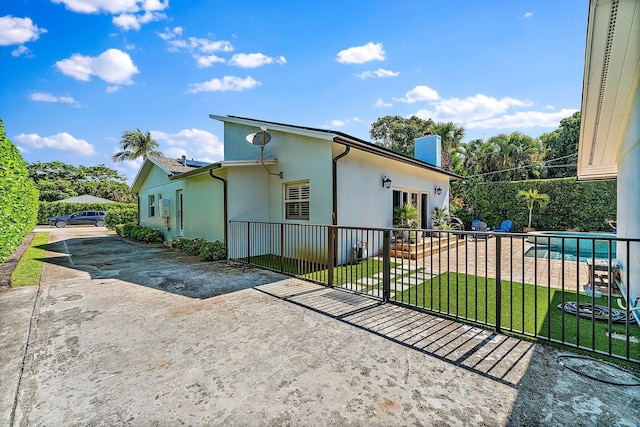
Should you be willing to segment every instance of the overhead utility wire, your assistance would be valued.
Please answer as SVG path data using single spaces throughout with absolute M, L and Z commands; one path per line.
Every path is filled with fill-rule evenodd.
M 535 164 L 531 164 L 529 165 L 524 165 L 512 168 L 504 169 L 499 170 L 470 176 L 466 176 L 463 178 L 472 178 L 510 171 L 532 167 L 539 166 Z M 553 165 L 546 165 L 546 164 L 569 157 L 577 155 L 576 153 L 570 155 L 564 156 L 554 159 L 544 161 L 541 167 L 549 169 L 551 168 L 566 167 L 570 167 L 577 166 L 577 164 Z

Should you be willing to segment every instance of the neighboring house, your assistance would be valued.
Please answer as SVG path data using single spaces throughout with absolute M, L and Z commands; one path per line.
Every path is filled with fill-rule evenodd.
M 215 180 L 204 174 L 189 177 L 188 173 L 198 170 L 209 163 L 183 159 L 173 159 L 153 156 L 149 156 L 143 163 L 130 189 L 138 195 L 139 223 L 163 231 L 166 239 L 170 241 L 177 237 L 193 238 L 200 237 L 210 241 L 223 239 L 222 200 L 222 190 Z
M 422 138 L 416 141 L 417 158 L 402 155 L 340 132 L 264 121 L 241 117 L 211 115 L 210 118 L 224 122 L 224 161 L 211 164 L 151 157 L 145 161 L 132 186 L 132 191 L 140 197 L 140 223 L 163 231 L 168 240 L 181 236 L 223 240 L 226 220 L 255 221 L 371 227 L 393 227 L 393 207 L 410 202 L 418 207 L 423 229 L 431 226 L 430 217 L 434 207 L 447 207 L 449 195 L 449 178 L 457 176 L 440 168 L 440 139 L 436 136 Z M 262 132 L 260 128 L 266 128 L 272 139 L 261 154 L 261 148 L 248 142 L 247 135 Z M 161 209 L 160 197 L 170 206 L 167 219 L 158 214 Z
M 578 178 L 584 180 L 617 178 L 617 236 L 623 238 L 640 238 L 640 36 L 640 2 L 636 0 L 590 0 L 589 5 L 589 15 L 588 19 L 578 164 Z M 630 284 L 630 302 L 632 307 L 640 305 L 640 243 L 631 243 L 628 252 L 625 244 L 617 244 L 617 259 L 622 272 L 621 277 L 625 285 Z M 640 325 L 640 309 L 633 312 L 637 321 Z
M 114 201 L 107 199 L 98 197 L 91 195 L 81 195 L 69 198 L 61 200 L 56 201 L 58 202 L 73 203 L 115 203 Z

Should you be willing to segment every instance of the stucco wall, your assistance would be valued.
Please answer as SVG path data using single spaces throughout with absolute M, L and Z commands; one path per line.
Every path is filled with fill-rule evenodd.
M 618 214 L 617 223 L 617 233 L 619 237 L 634 238 L 640 238 L 640 184 L 640 135 L 640 86 L 636 85 L 634 100 L 624 140 L 618 155 L 617 210 Z M 631 291 L 631 302 L 640 296 L 640 243 L 631 243 L 628 254 L 630 260 L 627 264 L 627 250 L 625 244 L 617 244 L 617 252 L 618 262 L 622 270 L 622 277 L 626 284 L 628 274 Z M 638 321 L 640 324 L 640 316 L 636 311 Z
M 330 224 L 331 217 L 331 142 L 304 136 L 268 130 L 272 137 L 271 141 L 265 148 L 264 159 L 277 159 L 277 165 L 267 167 L 273 173 L 283 172 L 283 179 L 268 173 L 262 166 L 229 168 L 229 219 L 242 220 L 301 223 L 310 224 Z M 261 129 L 248 126 L 225 123 L 225 160 L 260 160 L 260 148 L 249 144 L 244 137 Z M 288 183 L 309 180 L 310 192 L 310 217 L 308 221 L 288 221 L 284 219 L 284 185 Z
M 349 154 L 338 161 L 338 225 L 372 227 L 393 227 L 393 189 L 408 190 L 419 193 L 427 193 L 429 197 L 429 218 L 434 207 L 448 207 L 449 178 L 445 175 L 363 152 L 353 148 Z M 387 189 L 382 187 L 382 178 L 387 175 L 392 181 L 391 188 Z M 344 151 L 344 146 L 334 143 L 334 155 Z M 437 184 L 442 190 L 440 195 L 434 194 L 434 189 Z
M 221 182 L 212 178 L 207 174 L 197 176 L 182 180 L 184 185 L 183 196 L 184 233 L 183 237 L 188 238 L 193 238 L 200 237 L 210 241 L 218 240 L 223 241 L 224 237 L 224 216 L 223 193 L 223 186 Z M 175 212 L 174 205 L 171 209 Z
M 159 168 L 154 166 L 142 182 L 139 194 L 140 200 L 140 224 L 162 231 L 166 240 L 170 241 L 180 236 L 177 221 L 177 202 L 176 191 L 183 190 L 183 220 L 184 228 L 182 237 L 189 238 L 200 237 L 210 241 L 218 240 L 222 241 L 224 236 L 222 183 L 211 178 L 207 175 L 201 175 L 184 179 L 170 180 L 165 172 Z M 162 200 L 169 200 L 170 206 L 170 215 L 166 222 L 162 215 L 162 208 L 159 197 L 162 193 Z M 149 205 L 148 201 L 151 194 L 155 196 L 156 209 L 153 217 L 149 217 Z

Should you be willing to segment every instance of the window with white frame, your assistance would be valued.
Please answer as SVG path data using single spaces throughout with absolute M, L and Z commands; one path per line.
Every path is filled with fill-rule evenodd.
M 285 197 L 284 201 L 285 217 L 288 220 L 309 220 L 310 204 L 310 198 L 309 181 L 299 182 L 285 184 Z
M 154 194 L 150 194 L 148 197 L 148 216 L 150 217 L 154 217 L 155 215 L 155 208 L 156 210 L 155 201 L 155 196 Z

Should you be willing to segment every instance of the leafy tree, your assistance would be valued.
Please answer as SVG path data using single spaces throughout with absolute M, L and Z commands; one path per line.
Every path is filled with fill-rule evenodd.
M 135 203 L 137 199 L 131 192 L 126 182 L 126 178 L 113 169 L 107 167 L 103 164 L 95 166 L 76 166 L 57 161 L 52 162 L 36 162 L 28 165 L 29 176 L 35 183 L 40 192 L 40 200 L 52 202 L 79 195 L 87 194 L 123 203 Z
M 453 122 L 436 122 L 431 128 L 429 133 L 440 136 L 442 147 L 441 145 L 442 168 L 446 170 L 455 170 L 455 167 L 452 165 L 453 161 L 452 155 L 460 145 L 465 134 L 465 129 L 460 125 L 458 125 Z
M 414 156 L 414 143 L 415 139 L 429 134 L 434 123 L 431 119 L 425 120 L 413 115 L 407 119 L 397 115 L 395 116 L 384 116 L 372 123 L 370 131 L 370 136 L 374 142 L 378 145 L 396 152 L 410 156 Z
M 514 132 L 508 135 L 500 134 L 492 137 L 485 141 L 478 139 L 460 145 L 454 154 L 454 162 L 460 175 L 467 176 L 481 176 L 484 181 L 499 181 L 504 180 L 509 181 L 539 178 L 543 167 L 544 148 L 540 141 L 519 132 Z
M 121 162 L 127 160 L 134 160 L 140 158 L 144 160 L 150 155 L 163 156 L 162 152 L 158 151 L 159 143 L 151 136 L 150 132 L 141 132 L 139 128 L 134 131 L 130 130 L 124 131 L 120 143 L 121 151 L 113 155 L 112 160 L 114 162 Z
M 526 203 L 529 210 L 528 228 L 532 228 L 532 214 L 535 204 L 539 204 L 540 208 L 544 208 L 550 199 L 549 195 L 545 194 L 539 193 L 537 189 L 529 189 L 527 190 L 522 190 L 518 191 L 518 197 L 524 199 Z
M 558 128 L 552 132 L 546 133 L 540 136 L 540 140 L 545 147 L 546 152 L 545 159 L 548 163 L 544 174 L 547 178 L 577 176 L 577 166 L 561 166 L 559 165 L 575 164 L 577 159 L 581 117 L 579 110 L 570 117 L 562 119 Z
M 79 171 L 84 177 L 85 181 L 106 182 L 115 182 L 126 183 L 126 177 L 120 174 L 115 170 L 105 166 L 104 163 L 96 166 L 79 166 Z
M 64 163 L 60 161 L 44 162 L 37 161 L 28 165 L 29 178 L 37 184 L 40 180 L 56 181 L 54 180 L 67 180 L 71 181 L 75 180 L 82 179 L 82 173 L 76 166 Z

